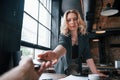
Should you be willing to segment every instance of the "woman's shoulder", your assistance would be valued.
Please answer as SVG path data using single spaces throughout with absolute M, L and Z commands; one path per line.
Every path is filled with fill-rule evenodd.
M 78 35 L 82 38 L 89 38 L 89 37 L 88 33 L 84 34 L 80 34 Z
M 60 37 L 67 38 L 69 38 L 71 36 L 69 35 L 60 34 Z

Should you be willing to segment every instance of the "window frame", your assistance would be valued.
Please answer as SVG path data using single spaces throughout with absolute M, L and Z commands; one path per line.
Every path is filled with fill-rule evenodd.
M 36 44 L 34 43 L 28 42 L 21 39 L 21 46 L 22 46 L 34 49 L 34 53 L 33 57 L 35 54 L 35 49 L 44 50 L 51 50 L 51 47 L 50 49 L 51 46 L 51 44 L 49 44 L 50 46 L 48 47 L 43 46 L 38 44 L 38 39 L 39 35 L 38 37 L 39 33 L 39 30 L 38 32 L 39 26 L 37 25 L 37 29 L 38 27 L 37 32 L 37 39 Z M 31 18 L 37 22 L 37 24 L 41 25 L 43 26 L 41 27 L 43 27 L 47 30 L 49 31 L 50 35 L 49 34 L 50 39 L 49 43 L 52 43 L 51 42 L 52 29 L 51 31 L 52 27 L 51 29 L 48 28 L 40 22 L 39 21 L 39 15 L 38 16 L 38 20 L 33 17 L 28 13 L 25 11 L 24 10 L 24 14 L 26 14 Z M 43 5 L 43 3 L 39 0 L 38 1 L 39 5 L 43 6 L 46 10 L 51 16 L 51 22 L 52 20 L 52 15 L 48 9 L 47 10 L 48 6 Z M 51 9 L 52 7 L 52 0 L 51 1 Z M 38 13 L 39 14 L 39 10 Z M 47 0 L 47 1 L 48 1 L 49 0 Z M 47 2 L 46 1 L 46 3 L 47 3 Z M 52 22 L 51 23 L 52 25 Z M 50 24 L 50 26 L 51 26 L 51 25 Z

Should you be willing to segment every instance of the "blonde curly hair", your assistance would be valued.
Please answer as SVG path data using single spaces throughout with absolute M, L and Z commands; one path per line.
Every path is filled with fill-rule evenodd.
M 74 10 L 67 10 L 64 14 L 61 25 L 61 33 L 65 35 L 69 35 L 70 33 L 69 29 L 68 28 L 67 21 L 67 17 L 69 13 L 73 13 L 76 14 L 76 15 L 78 19 L 77 21 L 78 21 L 79 28 L 78 29 L 78 33 L 80 33 L 84 35 L 85 33 L 86 35 L 86 27 L 85 23 L 82 19 L 79 12 L 77 10 L 73 9 Z

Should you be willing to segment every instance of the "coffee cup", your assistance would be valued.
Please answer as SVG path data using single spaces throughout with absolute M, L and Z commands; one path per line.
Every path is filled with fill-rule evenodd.
M 89 80 L 100 80 L 100 76 L 97 74 L 89 74 L 88 77 Z

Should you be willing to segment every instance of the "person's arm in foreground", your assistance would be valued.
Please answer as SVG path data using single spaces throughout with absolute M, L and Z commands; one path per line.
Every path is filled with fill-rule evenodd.
M 59 45 L 52 51 L 47 51 L 42 54 L 39 54 L 38 56 L 39 58 L 44 60 L 48 60 L 52 61 L 52 65 L 53 64 L 57 63 L 58 59 L 66 53 L 66 49 L 61 45 Z
M 90 59 L 89 59 L 86 61 L 90 69 L 93 74 L 99 74 L 101 76 L 106 77 L 109 76 L 102 73 L 100 73 L 97 71 L 96 64 L 95 66 L 94 62 L 92 58 Z
M 0 77 L 0 80 L 38 80 L 40 76 L 44 71 L 44 70 L 50 66 L 51 66 L 51 62 L 50 61 L 46 62 L 43 62 L 41 65 L 40 69 L 36 71 L 34 68 L 34 64 L 33 63 L 32 58 L 26 57 L 28 58 L 23 58 L 20 62 L 19 66 L 18 66 L 7 72 Z

